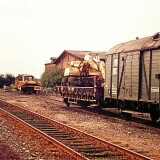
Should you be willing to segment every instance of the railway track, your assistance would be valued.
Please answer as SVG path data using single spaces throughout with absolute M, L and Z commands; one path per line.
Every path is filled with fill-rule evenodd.
M 66 153 L 66 155 L 65 159 L 69 159 L 70 160 L 74 159 L 81 160 L 87 160 L 91 159 L 98 160 L 115 159 L 119 159 L 126 160 L 131 159 L 143 160 L 147 160 L 151 159 L 140 154 L 126 149 L 114 144 L 103 140 L 89 134 L 80 131 L 56 121 L 53 120 L 36 113 L 30 111 L 26 109 L 20 107 L 13 104 L 8 103 L 4 101 L 0 100 L 0 111 L 5 113 L 9 115 L 12 119 L 21 124 L 35 131 L 47 140 L 57 147 L 57 150 L 62 152 Z
M 142 118 L 139 116 L 133 116 L 131 120 L 130 121 L 126 121 L 123 117 L 122 115 L 121 117 L 116 109 L 103 109 L 99 115 L 104 117 L 104 118 L 108 117 L 118 121 L 127 122 L 131 124 L 131 125 L 136 127 L 139 128 L 145 128 L 157 130 L 158 133 L 160 128 L 160 123 L 158 122 L 159 123 L 154 123 L 149 119 L 147 118 L 149 117 Z M 41 96 L 36 98 L 44 99 L 43 100 L 44 102 L 52 104 L 61 105 L 56 103 L 58 102 L 62 104 L 64 104 L 63 100 L 60 98 L 56 96 L 49 97 L 47 96 Z M 95 109 L 94 111 L 93 107 L 84 107 L 86 108 L 78 107 L 71 107 L 71 109 L 84 111 L 84 112 L 88 111 L 93 114 L 95 114 Z

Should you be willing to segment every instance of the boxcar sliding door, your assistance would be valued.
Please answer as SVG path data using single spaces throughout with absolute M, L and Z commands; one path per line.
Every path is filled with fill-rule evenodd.
M 113 54 L 111 55 L 107 55 L 106 58 L 106 73 L 105 88 L 105 97 L 109 98 L 113 98 L 116 99 L 117 97 L 117 88 L 118 68 L 119 59 L 118 54 Z
M 119 76 L 119 81 L 118 88 L 119 92 L 118 93 L 118 97 L 119 99 L 130 100 L 137 100 L 138 98 L 138 94 L 139 76 L 139 52 L 130 52 L 132 53 L 128 53 L 122 54 L 121 52 L 120 59 Z
M 153 50 L 152 53 L 152 60 L 151 75 L 151 101 L 155 102 L 153 101 L 158 102 L 159 100 L 159 81 L 156 77 L 155 79 L 155 74 L 158 74 L 156 73 L 160 74 L 160 51 L 159 49 L 157 50 Z
M 146 51 L 142 53 L 141 54 L 141 61 L 140 76 L 142 77 L 140 85 L 140 94 L 139 92 L 140 96 L 139 97 L 140 101 L 146 101 L 150 99 L 150 93 L 151 77 L 151 73 L 152 59 L 152 55 L 151 51 Z
M 111 68 L 112 62 L 112 55 L 107 55 L 106 58 L 105 65 L 105 69 L 106 75 L 105 73 L 106 78 L 105 79 L 105 83 L 104 94 L 106 98 L 111 98 L 111 86 L 112 78 L 111 74 L 112 72 Z

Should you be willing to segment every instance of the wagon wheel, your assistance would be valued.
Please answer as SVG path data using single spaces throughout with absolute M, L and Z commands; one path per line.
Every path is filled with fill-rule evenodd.
M 34 89 L 33 94 L 37 94 L 37 91 L 35 90 Z
M 83 102 L 80 106 L 81 108 L 85 109 L 89 106 L 87 102 Z
M 126 113 L 122 112 L 123 118 L 128 121 L 131 120 L 132 116 L 132 114 L 130 113 Z
M 21 86 L 18 86 L 18 91 L 21 92 L 22 92 L 22 90 Z
M 98 105 L 94 107 L 95 112 L 99 114 L 101 113 L 102 109 L 102 107 Z
M 154 106 L 152 106 L 150 110 L 150 117 L 153 123 L 154 122 L 155 123 L 159 118 L 159 111 L 158 107 Z
M 68 85 L 70 86 L 74 86 L 75 84 L 75 77 L 69 77 L 68 80 Z
M 80 105 L 81 108 L 86 109 L 87 107 L 87 105 Z
M 100 114 L 102 110 L 103 102 L 99 101 L 97 105 L 97 106 L 94 107 L 94 109 L 96 113 Z
M 118 109 L 119 115 L 122 115 L 123 118 L 128 121 L 132 118 L 132 114 L 130 113 L 126 113 L 122 111 L 126 109 L 125 104 L 124 102 L 120 102 Z
M 68 98 L 64 98 L 63 101 L 66 105 L 68 108 L 70 105 L 69 101 L 68 103 Z
M 123 102 L 119 102 L 118 107 L 118 111 L 119 115 L 122 115 L 123 113 L 124 108 L 125 110 L 125 103 Z
M 68 81 L 68 77 L 64 77 L 61 82 L 62 87 L 63 86 L 67 86 Z

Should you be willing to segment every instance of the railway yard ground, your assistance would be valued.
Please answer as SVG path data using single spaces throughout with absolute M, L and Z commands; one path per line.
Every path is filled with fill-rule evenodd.
M 62 99 L 51 94 L 37 95 L 33 95 L 21 94 L 17 92 L 5 92 L 2 90 L 0 90 L 0 99 L 4 100 L 10 103 L 12 103 L 33 111 L 60 122 L 103 139 L 125 148 L 139 153 L 151 158 L 151 159 L 158 160 L 160 159 L 160 127 L 152 127 L 139 124 L 133 126 L 132 122 L 108 116 L 106 116 L 72 105 L 68 108 L 62 101 Z M 29 160 L 53 160 L 52 154 L 55 150 L 51 144 L 47 142 L 41 137 L 28 129 L 23 128 L 9 119 L 6 115 L 1 113 L 0 116 L 0 159 L 11 160 L 22 160 L 20 159 Z M 65 157 L 59 159 L 65 160 Z

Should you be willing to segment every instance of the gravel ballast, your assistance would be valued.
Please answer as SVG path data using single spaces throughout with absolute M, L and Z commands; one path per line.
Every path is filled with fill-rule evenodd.
M 54 100 L 56 97 L 51 95 L 49 96 L 45 96 L 45 99 L 40 97 L 42 95 L 28 95 L 17 93 L 0 91 L 0 98 L 6 100 L 10 102 L 31 110 L 44 115 L 48 117 L 56 120 L 91 134 L 103 139 L 121 146 L 127 148 L 149 157 L 156 160 L 160 159 L 160 130 L 152 128 L 146 127 L 138 127 L 131 125 L 129 121 L 120 121 L 116 119 L 113 119 L 110 117 L 99 115 L 95 113 L 84 110 L 76 106 L 66 107 L 62 102 Z M 18 149 L 14 149 L 15 153 L 21 148 L 28 148 L 26 147 L 30 142 L 30 140 L 27 144 L 27 139 L 24 143 L 22 138 L 22 144 L 18 146 L 11 146 L 11 144 L 7 142 L 10 138 L 12 142 L 12 138 L 10 135 L 9 138 L 4 136 L 3 140 L 11 150 L 15 147 Z M 6 128 L 1 130 L 0 141 L 5 131 L 10 129 L 2 125 Z M 33 151 L 29 146 L 28 152 Z M 20 133 L 22 137 L 24 133 Z M 14 134 L 13 129 L 11 134 Z M 13 137 L 13 142 L 15 140 Z M 41 159 L 45 158 L 46 154 L 43 158 Z

